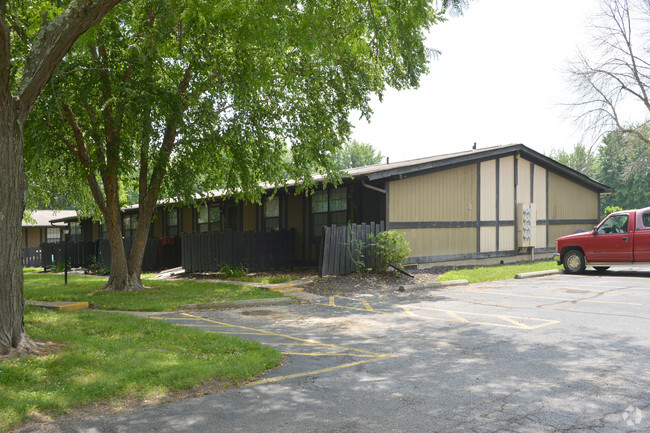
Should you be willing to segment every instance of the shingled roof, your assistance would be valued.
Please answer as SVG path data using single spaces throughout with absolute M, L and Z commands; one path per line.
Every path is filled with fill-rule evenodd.
M 30 213 L 30 218 L 35 221 L 30 221 L 22 220 L 22 227 L 29 228 L 51 227 L 52 226 L 51 222 L 54 221 L 64 219 L 76 219 L 76 211 L 72 210 L 35 210 Z

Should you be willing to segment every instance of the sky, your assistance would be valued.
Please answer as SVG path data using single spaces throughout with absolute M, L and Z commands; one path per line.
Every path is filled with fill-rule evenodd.
M 376 98 L 372 102 L 373 115 L 370 122 L 353 117 L 355 127 L 352 138 L 371 144 L 392 162 L 415 158 L 470 150 L 476 141 L 478 148 L 520 143 L 547 155 L 554 149 L 571 151 L 576 144 L 588 139 L 563 104 L 571 102 L 570 86 L 564 72 L 579 47 L 586 48 L 589 42 L 588 18 L 598 7 L 597 0 L 473 0 L 463 15 L 434 26 L 427 39 L 427 46 L 443 52 L 440 57 L 431 61 L 428 75 L 421 77 L 420 88 L 398 92 L 391 89 L 386 92 L 382 103 Z

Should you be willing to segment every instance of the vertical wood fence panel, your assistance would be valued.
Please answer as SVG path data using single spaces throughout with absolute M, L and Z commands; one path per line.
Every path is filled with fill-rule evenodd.
M 181 265 L 181 238 L 148 238 L 142 265 L 142 272 L 156 271 L 177 267 Z M 90 267 L 96 261 L 99 266 L 111 268 L 111 253 L 108 239 L 100 239 L 93 242 L 68 242 L 68 261 L 71 267 Z M 65 260 L 65 241 L 53 243 L 43 243 L 40 248 L 41 252 L 41 266 L 46 268 L 64 264 Z M 132 239 L 127 237 L 122 240 L 128 261 L 132 245 Z
M 182 265 L 187 272 L 215 272 L 225 265 L 232 267 L 242 265 L 252 272 L 271 270 L 292 269 L 294 261 L 292 244 L 295 234 L 294 230 L 287 231 L 261 232 L 235 232 L 230 229 L 223 232 L 197 233 L 182 233 L 181 242 L 183 246 Z
M 374 223 L 352 224 L 348 226 L 323 226 L 323 234 L 321 238 L 321 243 L 319 265 L 319 276 L 334 275 L 344 275 L 357 271 L 357 263 L 362 263 L 367 268 L 374 268 L 378 263 L 378 257 L 374 250 L 369 244 L 369 238 L 371 234 L 375 235 L 385 230 L 385 225 L 383 221 L 378 224 Z
M 23 248 L 23 267 L 42 267 L 42 251 L 40 246 L 36 247 L 29 247 Z

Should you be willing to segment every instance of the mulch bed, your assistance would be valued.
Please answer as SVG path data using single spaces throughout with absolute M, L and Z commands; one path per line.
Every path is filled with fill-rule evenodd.
M 397 272 L 373 273 L 356 273 L 340 276 L 328 276 L 318 279 L 313 283 L 301 286 L 306 292 L 323 296 L 346 295 L 395 291 L 398 290 L 399 286 L 411 284 L 423 284 L 436 281 L 439 275 L 450 269 L 449 267 L 437 267 L 421 270 L 408 270 L 407 272 L 415 276 L 413 278 Z
M 430 283 L 436 281 L 438 276 L 453 268 L 451 267 L 435 267 L 421 270 L 413 269 L 406 270 L 413 278 L 398 272 L 368 273 L 355 273 L 339 276 L 328 276 L 317 278 L 315 282 L 300 285 L 306 292 L 322 296 L 347 295 L 396 291 L 402 285 Z M 304 268 L 299 270 L 279 272 L 267 272 L 249 273 L 248 276 L 263 277 L 293 276 L 299 279 L 317 276 L 317 270 L 313 268 Z M 180 279 L 202 279 L 219 280 L 219 275 L 214 273 L 186 273 L 171 278 Z

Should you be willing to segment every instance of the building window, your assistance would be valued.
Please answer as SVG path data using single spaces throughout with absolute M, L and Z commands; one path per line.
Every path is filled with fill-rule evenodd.
M 178 209 L 170 209 L 167 211 L 166 226 L 166 237 L 174 237 L 178 236 L 179 231 L 178 230 Z
M 138 214 L 133 214 L 131 215 L 123 215 L 123 237 L 134 237 L 138 226 Z
M 347 224 L 347 189 L 345 186 L 329 191 L 329 224 L 343 225 Z
M 205 205 L 200 206 L 197 217 L 198 217 L 198 228 L 199 232 L 212 232 L 220 230 L 221 214 L 221 209 L 219 204 L 212 204 L 207 206 Z
M 280 200 L 278 196 L 276 196 L 264 202 L 263 213 L 264 231 L 276 231 L 280 230 Z
M 49 243 L 55 243 L 60 241 L 61 239 L 61 231 L 59 228 L 55 227 L 48 227 L 46 233 L 46 242 Z
M 322 226 L 331 225 L 343 225 L 347 224 L 347 187 L 339 187 L 339 188 L 315 192 L 311 200 L 312 219 L 315 237 L 320 237 L 322 233 Z
M 70 229 L 70 236 L 69 240 L 73 242 L 78 242 L 82 240 L 81 225 L 79 222 L 71 222 L 69 227 Z

